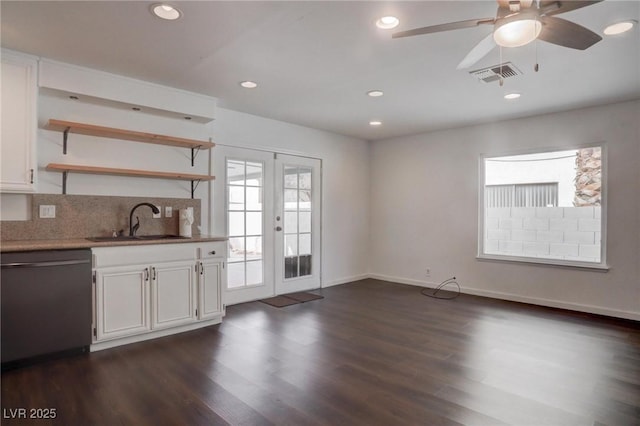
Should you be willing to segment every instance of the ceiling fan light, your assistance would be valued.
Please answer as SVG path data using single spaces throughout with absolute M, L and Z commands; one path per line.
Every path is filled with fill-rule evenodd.
M 607 26 L 604 30 L 604 35 L 616 35 L 621 34 L 628 31 L 632 29 L 636 22 L 637 21 L 631 20 L 619 22 Z
M 542 29 L 542 25 L 540 21 L 534 18 L 528 18 L 508 20 L 508 18 L 501 22 L 497 23 L 493 36 L 495 41 L 499 46 L 506 47 L 518 47 L 523 46 L 535 40 L 539 35 Z

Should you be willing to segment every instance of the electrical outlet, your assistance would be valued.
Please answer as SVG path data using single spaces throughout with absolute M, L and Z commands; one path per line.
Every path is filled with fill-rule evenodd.
M 160 213 L 154 214 L 156 213 L 152 213 L 152 217 L 155 218 L 161 218 L 162 210 L 161 211 L 161 206 L 155 206 L 158 208 L 159 212 Z
M 429 277 L 431 276 L 431 270 L 428 266 L 428 268 L 426 268 L 426 276 Z
M 55 218 L 56 216 L 56 206 L 54 205 L 40 205 L 39 208 L 39 217 L 42 218 Z
M 165 209 L 165 217 L 169 218 L 172 217 L 172 207 L 170 206 L 166 206 Z

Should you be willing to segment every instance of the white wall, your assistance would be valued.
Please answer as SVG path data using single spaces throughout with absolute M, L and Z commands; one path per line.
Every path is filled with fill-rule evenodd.
M 374 142 L 372 146 L 371 248 L 370 272 L 374 277 L 421 285 L 432 285 L 455 275 L 467 292 L 477 294 L 624 317 L 640 319 L 640 140 L 640 102 L 636 101 L 463 128 Z M 610 270 L 606 272 L 552 266 L 477 260 L 478 212 L 478 159 L 481 154 L 495 155 L 541 148 L 569 149 L 581 144 L 604 142 L 608 150 L 608 241 L 607 248 Z M 431 268 L 431 279 L 425 276 L 426 267 Z
M 41 129 L 50 118 L 204 140 L 212 137 L 214 142 L 228 145 L 271 150 L 320 158 L 323 164 L 323 227 L 322 231 L 323 255 L 322 279 L 325 286 L 347 282 L 366 277 L 368 264 L 369 224 L 369 144 L 365 141 L 220 108 L 216 109 L 216 120 L 206 124 L 185 120 L 177 115 L 137 112 L 121 105 L 89 99 L 71 100 L 64 92 L 40 89 L 38 110 L 38 193 L 61 193 L 62 174 L 45 170 L 47 163 L 66 163 L 121 168 L 129 168 L 202 174 L 209 173 L 209 154 L 200 152 L 193 169 L 190 164 L 190 150 L 171 147 L 70 134 L 67 155 L 62 154 L 62 133 Z M 100 175 L 84 175 L 69 173 L 66 193 L 73 194 L 167 197 L 190 198 L 190 183 L 186 181 L 132 178 Z M 0 200 L 3 220 L 28 220 L 28 197 L 24 195 L 2 194 Z M 210 190 L 207 183 L 201 183 L 195 197 L 202 199 L 202 232 L 207 233 L 209 197 Z M 102 95 L 110 83 L 106 83 L 99 88 Z
M 226 109 L 218 107 L 216 120 L 213 125 L 213 132 L 217 143 L 234 146 L 269 150 L 286 153 L 303 155 L 322 159 L 323 170 L 322 181 L 322 214 L 323 218 L 322 239 L 322 276 L 323 286 L 338 284 L 366 277 L 368 265 L 369 229 L 369 204 L 370 190 L 369 173 L 370 167 L 369 144 L 364 141 Z

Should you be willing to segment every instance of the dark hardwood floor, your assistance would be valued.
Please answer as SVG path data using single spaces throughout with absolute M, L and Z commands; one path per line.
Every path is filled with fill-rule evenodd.
M 420 295 L 420 288 L 372 280 L 365 280 L 322 290 L 325 299 L 279 308 L 256 302 L 229 307 L 223 324 L 179 335 L 55 361 L 2 373 L 2 424 L 121 425 L 260 425 L 264 424 L 383 425 L 505 425 L 640 425 L 640 323 L 463 295 L 454 300 L 437 300 Z M 56 420 L 8 419 L 19 408 L 34 409 L 56 408 Z

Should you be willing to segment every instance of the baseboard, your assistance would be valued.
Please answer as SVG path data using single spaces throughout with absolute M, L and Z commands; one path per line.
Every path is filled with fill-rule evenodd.
M 372 277 L 368 274 L 361 274 L 355 276 L 344 278 L 339 279 L 327 282 L 323 282 L 321 287 L 324 288 L 348 283 L 365 279 Z
M 474 288 L 461 286 L 461 292 L 467 294 L 493 298 L 498 299 L 563 309 L 594 314 L 633 320 L 640 321 L 640 312 L 617 310 L 598 306 L 563 302 L 541 298 L 524 296 L 501 292 L 485 290 Z M 369 278 L 429 288 L 435 288 L 440 283 L 376 274 L 369 274 Z

